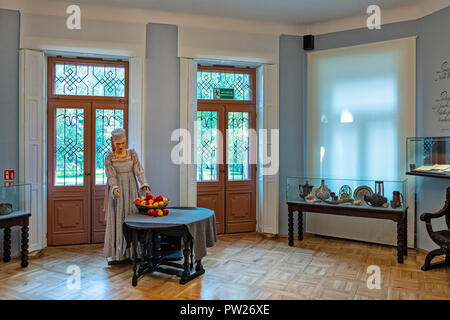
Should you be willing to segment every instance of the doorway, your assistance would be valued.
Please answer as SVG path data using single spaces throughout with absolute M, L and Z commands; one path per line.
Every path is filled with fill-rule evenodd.
M 104 159 L 111 149 L 110 142 L 111 131 L 120 127 L 128 129 L 128 62 L 97 59 L 48 57 L 47 110 L 47 132 L 48 140 L 47 159 L 48 163 L 47 180 L 48 193 L 47 200 L 48 215 L 47 222 L 47 237 L 48 245 L 57 245 L 103 243 L 106 224 L 104 208 L 106 177 L 104 167 Z
M 216 211 L 217 233 L 251 232 L 256 230 L 256 163 L 254 155 L 256 150 L 256 142 L 251 139 L 251 130 L 256 128 L 256 70 L 252 68 L 240 68 L 224 66 L 199 66 L 197 76 L 197 92 L 198 96 L 197 111 L 197 205 Z

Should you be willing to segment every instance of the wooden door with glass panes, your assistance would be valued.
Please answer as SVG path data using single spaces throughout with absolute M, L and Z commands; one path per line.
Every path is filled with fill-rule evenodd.
M 112 130 L 121 127 L 127 129 L 128 107 L 128 63 L 121 61 L 107 61 L 95 59 L 69 59 L 48 57 L 48 101 L 47 122 L 48 134 L 47 213 L 47 240 L 49 245 L 58 245 L 96 243 L 103 243 L 106 224 L 106 219 L 104 209 L 106 177 L 104 167 L 104 159 L 111 149 L 110 139 Z
M 197 77 L 197 96 L 198 100 L 197 117 L 197 206 L 209 208 L 215 212 L 218 233 L 250 232 L 256 230 L 256 163 L 254 155 L 256 150 L 256 140 L 251 139 L 251 129 L 255 129 L 256 125 L 255 78 L 255 69 L 249 68 L 239 68 L 220 66 L 199 66 Z

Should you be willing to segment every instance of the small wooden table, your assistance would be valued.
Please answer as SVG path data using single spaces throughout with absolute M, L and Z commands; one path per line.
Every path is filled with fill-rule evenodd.
M 287 202 L 288 208 L 288 232 L 289 238 L 288 242 L 289 246 L 293 246 L 294 242 L 294 236 L 293 213 L 298 211 L 298 240 L 303 240 L 303 213 L 306 212 L 327 214 L 336 215 L 360 217 L 391 220 L 397 223 L 397 259 L 398 263 L 403 263 L 404 259 L 404 256 L 407 256 L 407 212 L 408 208 L 403 209 L 379 208 L 371 207 L 367 205 L 358 206 L 341 204 L 342 205 L 334 205 L 323 203 L 309 203 L 305 201 L 294 201 L 290 202 Z
M 28 250 L 29 228 L 29 218 L 32 214 L 29 212 L 19 211 L 15 211 L 7 215 L 0 215 L 0 229 L 4 229 L 4 252 L 3 262 L 9 262 L 11 259 L 11 227 L 16 226 L 20 226 L 22 235 L 21 242 L 21 267 L 28 267 Z

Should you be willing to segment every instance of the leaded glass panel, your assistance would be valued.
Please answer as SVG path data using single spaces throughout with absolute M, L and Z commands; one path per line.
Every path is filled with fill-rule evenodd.
M 84 181 L 84 109 L 66 108 L 56 108 L 56 176 L 55 183 L 57 186 L 68 185 L 83 185 Z
M 245 180 L 249 179 L 248 173 L 249 163 L 249 112 L 228 112 L 228 122 L 227 139 L 228 143 L 227 147 L 228 171 L 228 180 Z
M 119 66 L 99 65 L 59 63 L 55 64 L 54 87 L 54 94 L 59 95 L 94 96 L 117 97 L 125 97 L 125 67 Z
M 233 100 L 247 101 L 252 100 L 250 74 L 229 72 L 209 71 L 198 71 L 197 76 L 197 98 L 209 100 L 214 99 L 214 89 L 234 89 L 234 96 Z
M 197 111 L 197 122 L 200 126 L 197 130 L 197 181 L 218 181 L 217 168 L 218 144 L 218 138 L 217 134 L 218 130 L 218 113 L 210 111 Z
M 96 184 L 106 184 L 107 176 L 106 178 L 105 171 L 104 162 L 106 157 L 111 150 L 111 131 L 117 128 L 123 128 L 124 122 L 124 111 L 115 109 L 96 109 L 96 134 L 95 138 L 96 144 L 96 173 L 95 178 Z

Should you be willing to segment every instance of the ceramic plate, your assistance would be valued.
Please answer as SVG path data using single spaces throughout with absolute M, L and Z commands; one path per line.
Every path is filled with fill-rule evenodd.
M 361 186 L 357 188 L 356 188 L 353 194 L 354 199 L 357 200 L 361 200 L 362 202 L 363 203 L 367 203 L 364 201 L 364 197 L 365 195 L 369 196 L 373 194 L 373 190 L 368 186 Z

